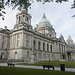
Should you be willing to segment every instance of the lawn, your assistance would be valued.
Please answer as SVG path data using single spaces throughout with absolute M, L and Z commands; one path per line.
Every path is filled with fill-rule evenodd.
M 0 75 L 75 75 L 75 72 L 70 72 L 60 71 L 46 70 L 32 69 L 23 68 L 9 67 L 4 67 L 0 66 Z
M 22 63 L 18 63 L 18 65 L 32 65 L 36 66 L 49 65 L 54 65 L 56 67 L 60 67 L 60 63 L 61 65 L 62 63 L 65 64 L 65 67 L 70 68 L 75 68 L 75 62 L 63 62 L 51 61 L 42 61 L 44 62 L 39 62 L 36 64 L 32 64 Z

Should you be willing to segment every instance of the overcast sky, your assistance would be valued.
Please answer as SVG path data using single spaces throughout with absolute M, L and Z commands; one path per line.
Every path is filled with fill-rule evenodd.
M 53 25 L 54 28 L 57 34 L 57 38 L 58 37 L 62 34 L 63 35 L 65 39 L 65 41 L 70 33 L 71 37 L 74 41 L 75 43 L 75 17 L 70 17 L 73 16 L 75 13 L 75 9 L 71 9 L 71 5 L 73 2 L 73 0 L 68 1 L 70 2 L 57 3 L 51 2 L 53 3 L 47 3 L 43 5 L 42 3 L 38 3 L 36 2 L 32 4 L 31 9 L 30 9 L 27 11 L 31 14 L 32 18 L 31 25 L 34 27 L 32 28 L 36 27 L 36 24 L 38 24 L 42 17 L 45 12 L 45 14 L 47 19 L 50 21 L 51 25 Z M 6 7 L 6 11 L 5 9 L 6 13 L 4 22 L 0 17 L 0 28 L 4 28 L 4 26 L 8 26 L 9 29 L 13 29 L 13 28 L 16 23 L 16 15 L 19 11 L 17 9 L 13 10 L 10 8 Z

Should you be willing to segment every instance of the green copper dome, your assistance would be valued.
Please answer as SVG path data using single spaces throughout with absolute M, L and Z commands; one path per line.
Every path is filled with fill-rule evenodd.
M 49 23 L 50 24 L 49 20 L 44 18 L 40 20 L 39 24 L 44 23 Z
M 49 23 L 50 24 L 49 20 L 47 18 L 46 20 L 45 14 L 44 14 L 42 19 L 40 20 L 39 24 L 44 23 Z

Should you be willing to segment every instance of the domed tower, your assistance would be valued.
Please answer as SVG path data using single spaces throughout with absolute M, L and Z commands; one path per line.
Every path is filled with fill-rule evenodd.
M 43 16 L 39 23 L 38 23 L 36 28 L 35 29 L 37 32 L 47 35 L 51 37 L 56 37 L 56 34 L 54 29 L 47 18 L 46 17 L 44 13 Z
M 68 45 L 74 47 L 74 43 L 73 40 L 72 40 L 70 35 L 69 35 L 67 40 L 66 41 Z

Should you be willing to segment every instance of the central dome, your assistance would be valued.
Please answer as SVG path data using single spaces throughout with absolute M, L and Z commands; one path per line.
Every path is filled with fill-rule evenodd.
M 40 20 L 39 24 L 43 23 L 47 23 L 50 24 L 49 20 L 47 19 L 46 18 L 45 14 L 43 14 L 43 18 Z
M 47 27 L 51 27 L 52 26 L 49 21 L 46 17 L 44 13 L 43 16 L 39 23 L 38 24 L 38 28 L 42 28 L 43 26 L 43 28 Z

